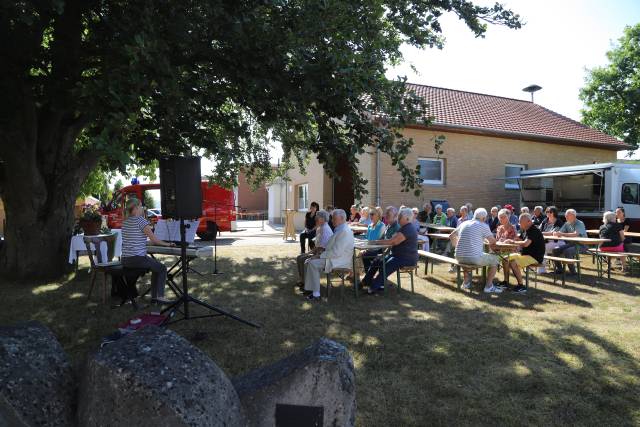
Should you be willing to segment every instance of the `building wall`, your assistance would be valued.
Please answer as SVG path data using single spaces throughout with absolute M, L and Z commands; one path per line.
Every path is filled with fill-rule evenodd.
M 400 175 L 386 154 L 381 155 L 381 178 L 380 195 L 382 205 L 395 205 L 420 206 L 426 201 L 433 199 L 445 199 L 456 208 L 467 202 L 471 202 L 475 207 L 489 207 L 496 204 L 519 203 L 519 190 L 505 190 L 503 180 L 498 179 L 505 176 L 505 163 L 523 164 L 529 169 L 616 161 L 616 151 L 587 147 L 572 146 L 490 137 L 431 131 L 419 129 L 404 129 L 403 134 L 414 139 L 414 147 L 406 159 L 410 167 L 415 167 L 419 157 L 435 158 L 432 137 L 443 134 L 447 138 L 442 147 L 444 154 L 440 156 L 444 160 L 445 180 L 444 185 L 424 185 L 422 196 L 416 197 L 412 192 L 400 192 Z
M 262 211 L 266 211 L 268 203 L 268 195 L 265 187 L 261 186 L 255 190 L 253 190 L 247 181 L 245 174 L 241 172 L 238 178 L 237 195 L 236 203 L 240 208 L 249 212 Z
M 309 203 L 315 201 L 323 208 L 331 201 L 324 198 L 330 193 L 331 189 L 325 190 L 330 182 L 325 179 L 326 175 L 322 166 L 314 156 L 311 156 L 306 167 L 306 174 L 303 175 L 297 168 L 291 169 L 288 173 L 288 180 L 286 188 L 286 203 L 287 209 L 295 209 L 297 212 L 295 216 L 295 223 L 296 229 L 301 230 L 304 228 L 304 219 L 306 211 L 299 209 L 297 201 L 297 186 L 304 184 L 308 184 L 308 191 Z

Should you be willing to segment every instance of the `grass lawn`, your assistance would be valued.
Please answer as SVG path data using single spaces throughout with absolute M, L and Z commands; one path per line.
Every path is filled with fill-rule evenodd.
M 220 276 L 201 278 L 191 275 L 194 295 L 263 325 L 259 331 L 228 319 L 204 319 L 170 326 L 188 339 L 198 332 L 206 332 L 207 340 L 195 342 L 231 376 L 273 362 L 305 347 L 323 335 L 347 345 L 357 368 L 358 426 L 463 425 L 640 425 L 640 279 L 614 275 L 608 284 L 595 285 L 595 269 L 584 256 L 583 283 L 568 282 L 565 288 L 553 285 L 550 277 L 539 278 L 538 288 L 525 295 L 485 295 L 476 290 L 472 293 L 456 291 L 455 275 L 447 273 L 447 266 L 436 265 L 435 274 L 425 281 L 422 269 L 416 282 L 416 294 L 391 292 L 389 297 L 363 297 L 355 300 L 349 291 L 341 301 L 339 292 L 332 293 L 332 301 L 312 304 L 304 301 L 295 289 L 295 259 L 299 245 L 222 247 L 219 263 Z M 0 313 L 0 324 L 35 318 L 51 327 L 77 367 L 87 353 L 96 349 L 101 338 L 114 330 L 116 324 L 133 316 L 129 308 L 111 309 L 101 303 L 97 294 L 87 303 L 88 279 L 86 263 L 78 273 L 60 282 L 40 284 L 7 283 L 2 286 L 3 309 Z M 193 266 L 208 272 L 211 264 L 199 261 Z M 406 290 L 410 280 L 403 280 Z

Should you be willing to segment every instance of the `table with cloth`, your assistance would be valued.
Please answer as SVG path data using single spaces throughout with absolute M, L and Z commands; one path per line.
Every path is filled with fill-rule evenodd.
M 79 256 L 86 255 L 86 247 L 83 239 L 85 234 L 79 234 L 71 237 L 68 260 L 69 264 L 75 264 L 77 269 L 77 263 Z M 110 234 L 117 234 L 113 253 L 114 257 L 120 258 L 122 251 L 122 238 L 120 229 L 112 229 Z M 106 242 L 102 242 L 100 251 L 101 257 L 100 262 L 103 263 L 108 262 L 108 250 Z M 91 243 L 91 249 L 95 251 L 95 247 Z

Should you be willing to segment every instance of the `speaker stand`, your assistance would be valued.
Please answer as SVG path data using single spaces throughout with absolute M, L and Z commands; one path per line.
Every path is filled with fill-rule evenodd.
M 167 324 L 175 323 L 184 320 L 189 320 L 201 318 L 225 316 L 242 323 L 256 328 L 260 328 L 260 326 L 251 322 L 234 315 L 215 306 L 211 305 L 191 296 L 188 291 L 187 266 L 187 259 L 186 250 L 187 246 L 186 239 L 186 228 L 190 226 L 184 223 L 184 219 L 180 218 L 180 225 L 181 247 L 182 279 L 182 293 L 176 301 L 162 310 L 162 314 L 168 313 L 169 320 Z M 195 304 L 205 308 L 209 311 L 210 314 L 193 316 L 189 310 L 190 304 Z M 179 313 L 183 316 L 175 319 L 176 313 Z

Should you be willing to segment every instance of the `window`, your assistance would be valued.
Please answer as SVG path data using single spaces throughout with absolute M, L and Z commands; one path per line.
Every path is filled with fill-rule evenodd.
M 526 170 L 526 165 L 510 164 L 505 164 L 505 177 L 519 176 L 521 171 Z M 505 189 L 514 190 L 519 190 L 520 188 L 519 181 L 516 179 L 505 179 Z
M 297 206 L 298 210 L 308 210 L 309 208 L 308 185 L 308 184 L 297 185 Z
M 420 176 L 423 184 L 440 185 L 444 184 L 444 159 L 438 159 L 422 158 L 418 160 L 418 164 L 420 168 Z
M 626 183 L 622 185 L 621 200 L 622 204 L 639 204 L 638 195 L 638 183 Z

